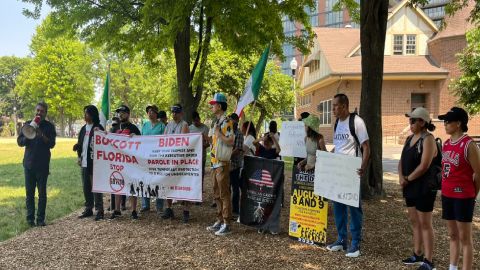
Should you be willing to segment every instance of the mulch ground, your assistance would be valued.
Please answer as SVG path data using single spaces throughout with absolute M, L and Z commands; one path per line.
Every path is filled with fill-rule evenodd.
M 17 237 L 0 243 L 0 269 L 92 269 L 96 268 L 185 269 L 417 269 L 401 265 L 401 260 L 412 253 L 411 232 L 406 216 L 406 210 L 394 175 L 385 174 L 385 182 L 386 198 L 363 202 L 365 216 L 361 257 L 354 259 L 346 258 L 343 252 L 331 253 L 324 248 L 302 244 L 288 238 L 288 206 L 284 207 L 282 214 L 282 233 L 278 235 L 259 235 L 255 229 L 233 223 L 233 234 L 225 237 L 218 237 L 206 231 L 206 227 L 214 220 L 215 210 L 209 206 L 211 198 L 209 179 L 206 179 L 205 203 L 200 206 L 192 206 L 191 212 L 192 220 L 188 225 L 181 222 L 181 205 L 175 206 L 176 219 L 167 221 L 159 219 L 155 212 L 143 214 L 138 221 L 132 221 L 126 213 L 119 219 L 112 221 L 107 220 L 96 222 L 92 219 L 78 220 L 81 209 L 64 218 L 57 220 L 45 227 L 31 229 Z M 440 201 L 437 196 L 436 207 L 434 211 L 434 223 L 436 242 L 434 259 L 438 269 L 448 269 L 448 239 L 446 226 L 441 219 Z M 474 234 L 476 269 L 480 269 L 480 224 L 479 211 L 477 206 L 474 223 Z M 328 241 L 335 240 L 336 235 L 332 217 L 329 213 Z M 286 180 L 286 199 L 290 196 L 290 175 Z

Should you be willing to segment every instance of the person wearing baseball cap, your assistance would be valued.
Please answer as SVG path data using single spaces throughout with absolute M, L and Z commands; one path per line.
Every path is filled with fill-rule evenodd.
M 230 225 L 232 216 L 232 206 L 230 184 L 230 177 L 229 173 L 230 169 L 230 157 L 220 155 L 229 151 L 218 151 L 221 150 L 228 150 L 227 147 L 233 148 L 235 137 L 233 123 L 233 121 L 226 116 L 227 104 L 227 100 L 224 94 L 220 93 L 216 93 L 210 103 L 212 112 L 216 118 L 215 124 L 213 131 L 211 153 L 211 162 L 212 168 L 211 172 L 213 183 L 213 192 L 217 207 L 217 218 L 215 223 L 207 228 L 207 230 L 213 232 L 218 236 L 223 236 L 231 233 Z
M 145 122 L 142 128 L 142 135 L 160 135 L 164 134 L 165 129 L 165 125 L 160 121 L 158 116 L 159 112 L 157 105 L 150 105 L 146 107 L 146 112 L 148 116 L 149 121 Z M 145 212 L 150 210 L 150 197 L 142 197 L 142 205 L 141 212 Z M 162 199 L 156 199 L 156 205 L 157 213 L 159 214 L 163 212 L 163 208 L 164 200 Z
M 119 134 L 130 135 L 141 135 L 141 133 L 137 126 L 130 122 L 130 108 L 125 105 L 120 105 L 115 111 L 118 115 L 120 122 L 118 126 L 112 127 L 111 132 Z M 121 207 L 120 209 L 122 199 L 122 195 L 113 195 L 115 202 L 115 207 L 109 219 L 114 219 L 119 216 L 121 216 Z M 137 197 L 133 196 L 130 199 L 132 209 L 131 216 L 132 220 L 138 220 L 138 215 L 136 210 L 137 206 Z
M 189 127 L 187 122 L 183 120 L 183 107 L 179 104 L 175 104 L 171 107 L 172 119 L 167 125 L 165 129 L 165 134 L 184 134 L 189 133 Z M 173 202 L 171 199 L 167 199 L 167 206 L 162 217 L 164 219 L 174 219 L 174 213 L 172 208 Z M 183 222 L 188 223 L 190 219 L 190 210 L 189 212 L 190 204 L 188 201 L 183 201 Z
M 224 103 L 225 105 L 227 104 L 227 100 L 225 95 L 222 93 L 215 93 L 213 99 L 209 101 L 209 104 L 212 105 Z
M 115 111 L 115 112 L 120 114 L 121 113 L 125 113 L 130 114 L 130 110 L 128 106 L 124 105 L 122 105 L 118 107 Z
M 424 107 L 418 107 L 411 112 L 404 115 L 409 118 L 410 129 L 412 133 L 406 140 L 398 167 L 399 175 L 399 182 L 402 188 L 407 208 L 408 216 L 414 233 L 413 234 L 414 251 L 412 255 L 401 262 L 406 265 L 422 264 L 419 269 L 434 269 L 433 257 L 434 235 L 432 220 L 432 213 L 437 191 L 427 186 L 432 182 L 434 167 L 436 163 L 432 161 L 438 156 L 438 151 L 434 136 L 428 131 L 434 131 L 435 127 L 431 122 L 430 114 Z
M 473 269 L 473 249 L 472 222 L 475 204 L 480 188 L 480 151 L 473 139 L 466 134 L 468 130 L 468 114 L 464 109 L 457 107 L 453 107 L 445 114 L 437 116 L 439 119 L 444 121 L 445 131 L 451 137 L 445 141 L 442 151 L 442 169 L 443 167 L 441 193 L 442 191 L 442 218 L 446 220 L 450 239 L 450 265 L 449 269 L 457 269 L 461 250 L 463 255 L 463 269 Z
M 449 124 L 446 122 L 456 122 L 460 125 L 460 129 L 464 132 L 468 132 L 468 126 L 467 126 L 469 118 L 468 120 L 468 114 L 464 109 L 457 107 L 452 107 L 447 113 L 443 115 L 439 115 L 438 118 L 439 120 L 443 120 L 446 125 Z

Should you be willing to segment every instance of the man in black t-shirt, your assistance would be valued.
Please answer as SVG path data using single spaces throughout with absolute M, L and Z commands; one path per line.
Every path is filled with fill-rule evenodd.
M 141 133 L 136 125 L 135 125 L 129 121 L 130 113 L 130 109 L 125 105 L 121 105 L 116 111 L 120 120 L 119 125 L 113 127 L 111 130 L 112 133 L 128 135 L 141 135 Z M 120 207 L 121 201 L 121 195 L 115 195 L 115 208 L 111 215 L 110 219 L 113 219 L 121 215 Z M 134 219 L 138 219 L 138 215 L 136 210 L 137 204 L 137 197 L 133 196 L 130 199 L 132 209 L 131 218 Z

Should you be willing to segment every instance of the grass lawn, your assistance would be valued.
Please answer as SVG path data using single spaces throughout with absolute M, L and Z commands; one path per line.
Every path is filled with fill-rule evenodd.
M 30 228 L 26 222 L 25 192 L 24 183 L 24 175 L 22 163 L 24 149 L 17 146 L 15 139 L 8 139 L 2 138 L 0 141 L 0 242 L 19 234 Z M 52 151 L 52 159 L 50 165 L 50 174 L 47 184 L 47 198 L 46 220 L 47 224 L 53 220 L 64 216 L 81 207 L 84 201 L 81 185 L 80 170 L 76 162 L 76 154 L 71 150 L 76 140 L 70 139 L 57 139 L 57 143 L 55 147 Z M 36 202 L 36 207 L 38 202 L 37 197 Z

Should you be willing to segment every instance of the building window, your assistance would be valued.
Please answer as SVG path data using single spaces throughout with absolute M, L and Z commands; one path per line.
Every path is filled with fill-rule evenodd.
M 393 50 L 393 54 L 396 55 L 402 55 L 403 53 L 403 35 L 394 35 Z
M 406 46 L 406 55 L 415 55 L 416 53 L 416 35 L 407 35 Z
M 415 108 L 422 107 L 426 108 L 426 103 L 427 97 L 426 99 L 426 94 L 422 94 L 412 93 L 411 96 L 411 109 L 414 110 Z
M 302 106 L 307 106 L 311 104 L 312 96 L 311 94 L 307 94 L 307 95 L 300 96 L 298 100 L 299 102 L 298 101 L 299 106 L 304 107 Z
M 313 60 L 309 65 L 309 73 L 312 73 L 320 69 L 320 61 L 318 60 Z
M 320 121 L 320 125 L 331 125 L 331 121 L 332 105 L 332 100 L 327 100 L 320 102 L 320 103 L 317 107 L 317 109 Z

